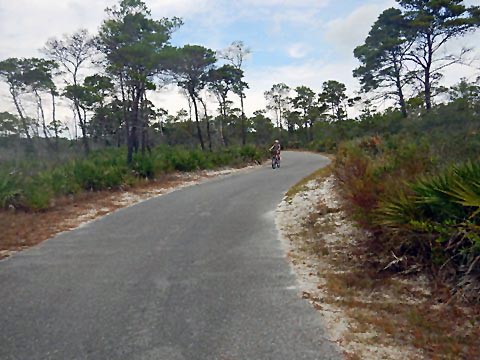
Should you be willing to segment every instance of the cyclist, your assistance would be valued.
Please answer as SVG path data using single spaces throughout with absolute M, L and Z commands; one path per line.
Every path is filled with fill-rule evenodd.
M 274 143 L 269 149 L 272 153 L 272 155 L 280 155 L 281 147 L 279 140 L 275 140 Z
M 271 151 L 272 157 L 275 156 L 278 158 L 278 162 L 280 159 L 281 146 L 279 140 L 275 140 L 273 145 L 269 148 L 270 153 Z

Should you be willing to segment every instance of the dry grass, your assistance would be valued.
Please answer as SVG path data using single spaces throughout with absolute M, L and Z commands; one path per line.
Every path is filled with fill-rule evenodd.
M 286 194 L 287 199 L 291 199 L 298 193 L 306 190 L 306 186 L 310 181 L 314 180 L 316 181 L 325 177 L 331 174 L 333 168 L 331 164 L 326 167 L 319 169 L 313 173 L 303 179 L 288 190 Z

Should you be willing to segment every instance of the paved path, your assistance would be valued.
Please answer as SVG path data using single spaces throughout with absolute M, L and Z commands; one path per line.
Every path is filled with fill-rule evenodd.
M 324 340 L 324 331 L 318 317 L 306 301 L 299 298 L 295 279 L 285 258 L 274 222 L 274 210 L 289 187 L 311 172 L 327 164 L 328 160 L 318 155 L 286 152 L 283 156 L 282 168 L 274 171 L 267 166 L 251 171 L 216 179 L 171 193 L 116 212 L 71 232 L 62 234 L 38 246 L 0 262 L 0 359 L 129 359 L 175 360 L 186 359 L 251 360 L 339 359 L 334 346 Z

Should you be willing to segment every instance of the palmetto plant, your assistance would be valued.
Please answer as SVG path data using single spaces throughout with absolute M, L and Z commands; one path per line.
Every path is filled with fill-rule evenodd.
M 401 190 L 397 194 L 381 201 L 379 205 L 379 209 L 375 212 L 375 221 L 377 225 L 383 226 L 392 229 L 398 229 L 401 227 L 405 227 L 411 223 L 411 220 L 417 217 L 417 209 L 414 197 Z
M 437 265 L 444 266 L 448 264 L 454 267 L 458 274 L 469 274 L 473 272 L 480 272 L 480 201 L 480 163 L 468 162 L 464 164 L 455 166 L 439 175 L 421 179 L 408 185 L 406 190 L 399 191 L 398 195 L 390 197 L 381 201 L 375 215 L 375 220 L 378 225 L 395 232 L 402 232 L 404 242 L 412 238 L 428 243 L 431 248 L 430 256 L 444 259 Z
M 471 213 L 469 218 L 474 218 L 480 213 L 480 164 L 478 163 L 468 162 L 462 166 L 455 167 L 454 171 L 455 177 L 453 187 L 448 193 L 456 202 L 469 209 Z

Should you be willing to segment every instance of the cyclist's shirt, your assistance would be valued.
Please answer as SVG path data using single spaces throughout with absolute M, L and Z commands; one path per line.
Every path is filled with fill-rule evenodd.
M 273 145 L 271 149 L 272 149 L 272 153 L 276 154 L 279 153 L 280 153 L 281 147 L 279 143 L 277 143 Z

